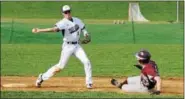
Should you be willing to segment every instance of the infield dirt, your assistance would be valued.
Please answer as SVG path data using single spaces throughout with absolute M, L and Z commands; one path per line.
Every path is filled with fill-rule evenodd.
M 66 92 L 75 92 L 92 91 L 111 92 L 126 93 L 121 90 L 117 88 L 110 84 L 111 77 L 93 77 L 94 82 L 93 89 L 87 89 L 85 85 L 85 81 L 84 77 L 54 77 L 44 82 L 41 88 L 36 88 L 35 85 L 35 79 L 36 81 L 37 77 L 27 77 L 9 76 L 4 76 L 2 77 L 1 78 L 1 90 L 4 91 L 47 91 Z M 183 88 L 183 84 L 184 78 L 174 78 L 176 77 L 172 78 L 162 79 L 162 94 L 178 94 L 183 95 L 184 92 Z M 8 85 L 6 84 L 12 85 L 16 84 L 23 85 L 25 86 L 23 86 L 6 87 L 3 85 Z M 124 80 L 126 78 L 115 78 L 118 79 L 120 81 Z

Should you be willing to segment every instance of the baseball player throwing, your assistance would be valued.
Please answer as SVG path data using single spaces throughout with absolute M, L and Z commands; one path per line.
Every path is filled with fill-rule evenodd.
M 161 86 L 161 81 L 160 76 L 158 70 L 158 68 L 155 62 L 151 60 L 150 61 L 151 56 L 149 52 L 145 50 L 142 50 L 140 51 L 135 55 L 137 59 L 139 64 L 135 65 L 133 66 L 135 66 L 141 70 L 141 72 L 140 76 L 130 77 L 129 77 L 124 81 L 120 83 L 115 79 L 113 79 L 111 80 L 111 84 L 112 84 L 121 89 L 127 92 L 148 92 L 152 94 L 158 94 L 156 95 L 160 94 Z M 155 84 L 157 89 L 155 90 L 154 91 Z
M 84 67 L 86 78 L 86 84 L 87 88 L 92 88 L 92 83 L 93 85 L 92 79 L 92 75 L 91 64 L 85 53 L 83 49 L 80 45 L 79 43 L 86 44 L 91 41 L 90 36 L 86 29 L 84 23 L 78 18 L 74 17 L 73 18 L 71 14 L 71 10 L 70 6 L 66 5 L 65 4 L 62 8 L 62 13 L 64 17 L 63 19 L 56 23 L 54 27 L 52 28 L 38 29 L 40 28 L 33 28 L 32 31 L 33 33 L 52 32 L 62 32 L 63 36 L 63 42 L 61 54 L 59 62 L 55 65 L 53 66 L 44 73 L 39 75 L 37 80 L 36 81 L 36 87 L 41 87 L 41 85 L 43 82 L 43 81 L 47 80 L 53 76 L 58 72 L 62 70 L 66 65 L 70 56 L 73 55 L 77 57 L 84 65 Z M 84 37 L 85 39 L 80 42 L 80 33 L 82 33 L 83 31 Z

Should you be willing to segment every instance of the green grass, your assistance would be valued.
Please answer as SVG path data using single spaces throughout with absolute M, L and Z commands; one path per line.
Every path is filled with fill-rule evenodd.
M 150 20 L 161 20 L 165 21 L 163 20 L 170 21 L 176 21 L 176 2 L 163 1 L 157 2 L 151 1 L 153 2 L 148 2 L 144 1 L 146 2 L 141 2 L 140 4 L 140 8 L 142 12 L 142 13 L 145 17 L 146 18 Z M 184 2 L 180 2 L 179 5 L 179 18 L 182 22 L 184 20 L 184 16 L 181 14 L 184 14 Z
M 11 17 L 20 18 L 60 18 L 61 12 L 60 13 L 61 6 L 65 4 L 70 4 L 68 5 L 72 6 L 73 15 L 79 17 L 83 19 L 123 19 L 127 20 L 128 18 L 128 10 L 129 2 L 123 1 L 115 2 L 111 1 L 107 2 L 98 2 L 92 1 L 80 2 L 74 1 L 76 2 L 56 1 L 51 2 L 45 1 L 39 1 L 35 2 L 31 1 L 22 2 L 24 1 L 19 2 L 15 1 L 17 2 L 1 2 L 1 16 L 4 17 L 13 18 Z M 143 15 L 148 19 L 154 21 L 176 21 L 176 2 L 165 1 L 161 2 L 154 1 L 150 2 L 140 2 L 140 8 Z M 183 8 L 184 4 L 181 0 L 179 11 L 180 21 L 183 21 L 184 17 L 184 12 Z
M 140 71 L 133 67 L 136 62 L 134 57 L 134 53 L 143 48 L 151 51 L 154 60 L 158 63 L 162 77 L 173 76 L 183 76 L 183 24 L 135 24 L 136 44 L 133 44 L 132 29 L 130 22 L 122 25 L 102 24 L 88 24 L 86 26 L 92 37 L 92 42 L 87 45 L 83 45 L 83 46 L 89 57 L 93 66 L 93 76 L 124 76 L 137 75 Z M 48 23 L 43 25 L 42 23 L 37 25 L 33 23 L 21 23 L 15 22 L 13 32 L 12 40 L 11 44 L 9 44 L 11 32 L 11 23 L 7 22 L 2 22 L 1 25 L 1 57 L 2 75 L 13 75 L 30 76 L 32 75 L 37 76 L 41 72 L 43 72 L 58 62 L 60 55 L 62 39 L 61 33 L 54 33 L 32 34 L 30 30 L 34 27 L 41 27 L 41 28 L 54 26 Z M 75 57 L 71 57 L 64 71 L 57 75 L 59 76 L 84 76 L 83 66 Z
M 103 76 L 116 77 L 131 76 L 138 75 L 140 71 L 133 66 L 136 62 L 134 55 L 137 51 L 143 48 L 149 50 L 152 54 L 152 59 L 156 61 L 158 65 L 160 74 L 162 78 L 171 77 L 183 77 L 183 24 L 135 24 L 136 44 L 133 44 L 131 23 L 127 23 L 122 25 L 102 24 L 88 24 L 86 26 L 92 37 L 92 42 L 87 45 L 83 45 L 86 52 L 91 61 L 93 68 L 93 76 Z M 44 72 L 53 65 L 57 63 L 59 59 L 60 55 L 62 39 L 61 33 L 33 34 L 31 32 L 32 27 L 51 27 L 53 23 L 42 23 L 38 24 L 34 23 L 17 22 L 15 21 L 13 32 L 12 44 L 9 44 L 10 37 L 11 33 L 11 22 L 2 22 L 1 25 L 1 76 L 38 76 L 39 73 Z M 77 97 L 84 98 L 88 97 L 95 98 L 101 98 L 110 97 L 114 98 L 119 97 L 131 98 L 140 97 L 150 98 L 150 95 L 124 94 L 100 92 L 85 92 L 81 93 L 73 92 L 64 92 L 60 93 L 52 92 L 23 92 L 3 91 L 1 95 L 4 97 L 15 97 L 19 98 L 32 97 L 34 98 L 39 97 L 44 97 L 46 98 L 51 97 L 55 98 L 62 97 L 66 98 L 73 97 Z M 84 72 L 83 65 L 77 59 L 72 56 L 64 70 L 56 75 L 61 77 L 64 76 L 84 76 Z M 162 95 L 158 96 L 154 96 L 154 98 L 163 98 L 170 97 L 174 98 L 183 97 L 178 95 Z
M 157 62 L 161 76 L 164 77 L 183 77 L 183 24 L 135 24 L 136 44 L 133 44 L 132 31 L 132 25 L 129 23 L 121 25 L 103 24 L 87 24 L 87 28 L 92 36 L 92 43 L 83 46 L 86 52 L 91 61 L 93 68 L 93 76 L 110 76 L 114 77 L 138 75 L 140 71 L 132 65 L 136 63 L 134 55 L 136 52 L 142 48 L 148 49 L 152 54 L 152 58 Z M 39 34 L 35 35 L 30 32 L 33 27 L 52 27 L 55 22 L 43 23 L 39 21 L 35 23 L 15 22 L 13 32 L 12 44 L 9 44 L 11 33 L 11 22 L 1 22 L 1 76 L 37 76 L 41 72 L 45 72 L 50 67 L 58 62 L 60 55 L 62 39 L 61 33 L 45 34 Z M 128 2 L 63 2 L 59 1 L 51 2 L 43 1 L 45 2 L 34 2 L 30 1 L 24 2 L 19 2 L 1 2 L 1 17 L 4 18 L 48 18 L 45 20 L 54 19 L 61 19 L 61 14 L 60 9 L 63 4 L 68 4 L 72 7 L 73 15 L 85 19 L 128 19 Z M 1 97 L 6 98 L 140 98 L 138 97 L 147 98 L 183 98 L 183 95 L 166 95 L 154 96 L 138 94 L 123 94 L 108 92 L 50 92 L 36 92 L 14 91 L 1 91 Z M 154 21 L 176 21 L 176 2 L 140 2 L 140 7 L 143 15 L 148 19 Z M 64 71 L 60 72 L 55 76 L 84 76 L 84 72 L 83 65 L 75 57 L 71 57 Z M 184 17 L 183 2 L 180 2 L 180 21 L 183 21 Z
M 4 98 L 90 98 L 88 97 L 95 98 L 174 98 L 172 99 L 177 98 L 183 98 L 183 96 L 181 95 L 161 95 L 155 96 L 143 94 L 125 94 L 109 92 L 95 92 L 91 91 L 87 92 L 61 92 L 63 93 L 59 92 L 30 92 L 16 91 L 18 92 L 14 91 L 2 91 L 1 93 L 1 97 Z
M 62 39 L 61 38 L 62 36 L 60 32 L 58 33 L 54 33 L 36 34 L 32 34 L 31 31 L 32 28 L 37 27 L 41 28 L 52 27 L 55 23 L 56 22 L 44 24 L 41 23 L 37 25 L 33 23 L 21 23 L 15 22 L 13 26 L 15 28 L 11 29 L 12 26 L 10 22 L 2 22 L 1 25 L 1 43 L 5 44 L 9 43 L 11 35 L 13 35 L 12 38 L 12 43 L 15 44 L 58 44 L 62 43 Z M 137 44 L 183 44 L 183 24 L 134 24 L 136 41 Z M 113 44 L 117 43 L 132 44 L 133 42 L 132 25 L 131 23 L 128 23 L 119 25 L 109 24 L 87 24 L 86 27 L 92 36 L 92 40 L 91 44 Z M 11 32 L 13 29 L 13 33 Z
M 137 62 L 134 56 L 135 52 L 136 52 L 142 48 L 148 49 L 152 55 L 152 59 L 156 61 L 158 65 L 160 73 L 162 77 L 183 77 L 183 45 L 179 45 L 153 44 L 91 44 L 83 46 L 87 54 L 91 61 L 93 68 L 93 76 L 110 76 L 114 77 L 138 75 L 140 71 L 133 66 Z M 5 44 L 1 44 L 1 72 L 2 76 L 9 75 L 16 76 L 14 75 L 24 76 L 37 76 L 39 73 L 44 72 L 50 67 L 58 62 L 60 56 L 61 46 L 60 44 Z M 72 56 L 69 61 L 65 69 L 56 76 L 84 76 L 84 71 L 83 66 L 80 61 Z

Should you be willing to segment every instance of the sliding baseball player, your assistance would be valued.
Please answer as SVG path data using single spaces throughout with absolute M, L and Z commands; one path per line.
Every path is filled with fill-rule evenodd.
M 133 66 L 135 66 L 141 70 L 141 74 L 139 76 L 129 77 L 124 81 L 120 83 L 115 79 L 113 79 L 111 80 L 111 84 L 127 92 L 150 92 L 148 93 L 159 95 L 161 91 L 161 81 L 160 76 L 158 70 L 158 68 L 155 62 L 151 60 L 150 61 L 151 56 L 149 52 L 145 50 L 142 50 L 135 54 L 139 64 L 135 65 Z M 153 88 L 156 86 L 156 89 Z

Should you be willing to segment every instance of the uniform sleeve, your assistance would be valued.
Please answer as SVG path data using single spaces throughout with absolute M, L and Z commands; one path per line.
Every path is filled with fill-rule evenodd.
M 85 24 L 79 19 L 78 19 L 81 30 L 85 29 Z
M 155 68 L 156 76 L 160 76 L 158 69 L 158 68 L 157 64 Z
M 85 25 L 79 18 L 79 23 L 81 30 L 82 31 L 84 36 L 86 35 L 90 35 L 89 34 L 86 29 L 85 26 Z
M 153 61 L 152 60 L 152 65 L 154 69 L 156 76 L 160 76 L 157 64 Z
M 59 27 L 59 30 L 63 30 L 65 27 L 64 22 L 62 21 L 57 22 L 55 25 L 58 29 Z

